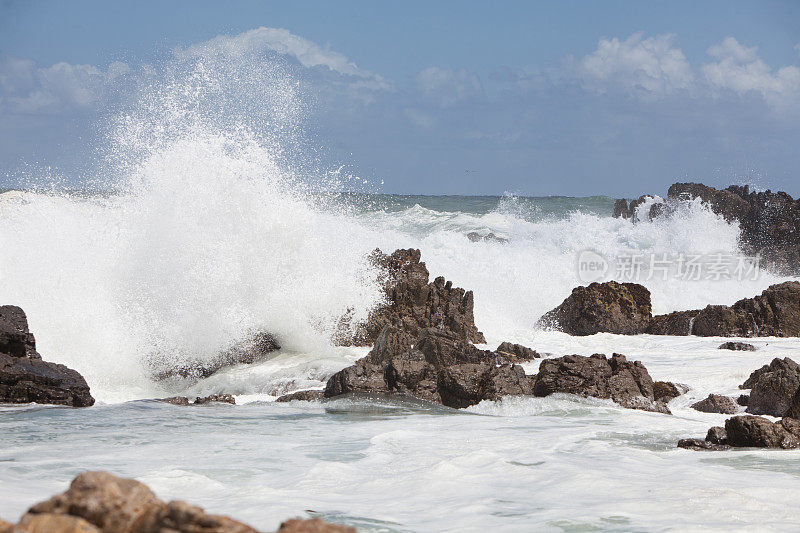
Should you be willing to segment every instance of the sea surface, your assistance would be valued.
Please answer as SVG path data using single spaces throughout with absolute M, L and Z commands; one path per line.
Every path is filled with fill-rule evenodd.
M 719 338 L 595 335 L 581 338 L 536 328 L 536 321 L 581 285 L 598 278 L 637 281 L 651 290 L 654 314 L 732 303 L 786 279 L 759 268 L 685 276 L 684 259 L 700 257 L 700 265 L 750 263 L 739 251 L 739 230 L 696 201 L 677 204 L 670 216 L 649 220 L 645 203 L 638 223 L 612 218 L 613 199 L 606 197 L 443 196 L 391 196 L 342 168 L 321 168 L 308 139 L 297 141 L 303 112 L 291 74 L 262 62 L 235 65 L 229 56 L 161 67 L 164 81 L 141 86 L 137 98 L 103 123 L 97 173 L 60 181 L 30 172 L 24 184 L 0 195 L 0 303 L 23 307 L 43 359 L 67 365 L 84 375 L 98 403 L 82 410 L 38 405 L 0 406 L 0 516 L 13 522 L 33 504 L 64 490 L 81 471 L 100 469 L 142 480 L 163 499 L 181 499 L 270 531 L 292 516 L 317 516 L 370 531 L 743 531 L 800 529 L 800 451 L 752 450 L 701 453 L 675 448 L 679 438 L 702 436 L 726 416 L 696 412 L 688 406 L 712 393 L 736 396 L 749 373 L 776 357 L 800 358 L 800 339 L 754 338 L 758 352 L 721 351 Z M 645 364 L 653 378 L 687 384 L 689 392 L 669 403 L 673 416 L 623 409 L 608 401 L 554 395 L 547 398 L 507 398 L 459 411 L 410 400 L 359 397 L 320 402 L 274 403 L 279 394 L 322 386 L 330 375 L 368 353 L 368 348 L 336 347 L 330 340 L 345 313 L 358 322 L 381 302 L 380 275 L 367 259 L 373 249 L 419 248 L 430 273 L 474 292 L 476 322 L 493 350 L 502 341 L 518 342 L 550 356 L 619 352 Z M 203 380 L 158 381 L 152 376 L 177 365 L 211 358 L 258 331 L 272 332 L 283 348 L 262 362 L 231 367 Z M 238 405 L 177 406 L 151 401 L 165 396 L 234 393 Z M 470 233 L 497 238 L 473 242 Z M 524 365 L 529 374 L 537 372 L 537 361 Z

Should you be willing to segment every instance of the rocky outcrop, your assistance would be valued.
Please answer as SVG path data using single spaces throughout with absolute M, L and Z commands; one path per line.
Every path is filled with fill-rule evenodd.
M 174 366 L 164 369 L 160 363 L 158 357 L 150 364 L 153 368 L 153 376 L 155 380 L 163 380 L 173 378 L 182 378 L 201 379 L 209 377 L 220 370 L 238 364 L 251 364 L 263 360 L 271 353 L 282 348 L 273 335 L 263 332 L 258 332 L 246 340 L 236 344 L 229 349 L 208 360 L 196 360 L 183 363 L 178 366 Z
M 532 393 L 531 380 L 518 365 L 503 363 L 497 353 L 477 348 L 452 331 L 433 328 L 423 329 L 413 348 L 405 331 L 394 326 L 385 326 L 370 353 L 353 365 L 334 374 L 327 382 L 324 395 L 328 398 L 355 392 L 386 394 L 403 394 L 455 408 L 462 408 L 487 400 L 496 400 L 505 395 L 528 395 Z
M 710 413 L 733 414 L 737 412 L 737 406 L 733 399 L 722 395 L 710 394 L 707 398 L 691 405 L 691 408 L 701 412 Z
M 467 234 L 467 238 L 472 242 L 494 242 L 504 244 L 508 242 L 508 239 L 500 237 L 495 234 L 491 232 L 485 235 L 481 235 L 480 233 L 476 232 L 471 232 Z
M 800 386 L 800 366 L 789 358 L 780 359 L 776 358 L 770 363 L 753 372 L 747 380 L 739 387 L 743 389 L 751 389 L 748 401 L 747 412 L 756 415 L 769 415 L 779 417 L 787 416 Z
M 235 398 L 229 394 L 216 394 L 204 397 L 197 397 L 192 403 L 187 397 L 181 396 L 172 397 L 159 399 L 158 401 L 175 405 L 183 406 L 194 405 L 203 405 L 213 403 L 223 403 L 235 405 Z
M 28 328 L 27 317 L 21 308 L 14 306 L 0 306 L 0 403 L 35 403 L 65 405 L 75 407 L 84 407 L 93 405 L 94 401 L 86 381 L 78 372 L 63 365 L 43 361 L 36 350 L 34 337 Z
M 305 520 L 301 519 L 293 519 L 282 523 L 277 533 L 357 533 L 356 529 L 352 527 L 328 523 L 318 518 Z
M 587 286 L 576 287 L 563 303 L 543 316 L 538 323 L 539 327 L 556 329 L 572 335 L 584 336 L 602 332 L 630 335 L 644 333 L 652 318 L 650 292 L 639 284 L 610 281 L 603 283 L 592 283 Z
M 543 357 L 539 353 L 532 349 L 519 344 L 510 343 L 506 341 L 501 343 L 495 351 L 499 355 L 504 357 L 507 361 L 512 362 L 528 361 Z
M 741 240 L 743 251 L 752 255 L 759 254 L 767 265 L 780 273 L 792 275 L 800 272 L 800 199 L 796 200 L 784 192 L 774 193 L 768 190 L 763 192 L 751 192 L 747 186 L 731 186 L 723 190 L 696 183 L 675 183 L 668 189 L 668 202 L 675 202 L 700 198 L 710 209 L 730 222 L 738 223 L 741 229 Z M 636 206 L 642 202 L 646 196 L 630 204 L 625 200 L 618 200 L 614 207 L 614 216 L 621 218 L 633 218 Z M 650 216 L 659 216 L 671 210 L 667 208 L 654 209 L 658 204 L 654 204 L 650 211 Z
M 535 379 L 533 392 L 535 396 L 547 396 L 554 393 L 565 393 L 604 399 L 611 399 L 625 407 L 664 413 L 670 413 L 664 402 L 655 400 L 653 381 L 643 364 L 639 361 L 629 362 L 624 355 L 614 354 L 610 359 L 600 353 L 589 357 L 574 355 L 570 355 L 542 361 Z
M 693 322 L 699 311 L 693 310 L 689 311 L 678 311 L 663 315 L 658 315 L 654 316 L 644 333 L 655 335 L 666 335 L 679 336 L 690 335 L 693 328 Z
M 676 384 L 671 382 L 655 381 L 653 384 L 653 394 L 656 401 L 666 403 L 690 390 L 686 385 Z
M 740 415 L 726 420 L 724 429 L 719 427 L 711 427 L 704 441 L 697 439 L 681 439 L 677 446 L 697 450 L 725 450 L 734 447 L 752 447 L 794 449 L 800 447 L 800 421 L 787 417 L 777 422 L 773 422 L 763 417 L 750 415 Z
M 678 447 L 695 450 L 701 450 L 720 451 L 732 448 L 728 445 L 727 434 L 725 428 L 719 426 L 710 428 L 704 440 L 695 438 L 683 439 L 679 440 Z
M 319 401 L 325 398 L 325 390 L 312 389 L 314 390 L 302 390 L 280 396 L 275 401 L 280 403 L 295 401 Z
M 357 326 L 354 334 L 341 333 L 336 340 L 338 344 L 365 346 L 373 344 L 384 327 L 390 325 L 400 329 L 413 338 L 417 338 L 423 329 L 436 328 L 451 332 L 466 342 L 485 343 L 485 339 L 474 323 L 474 298 L 472 292 L 453 286 L 451 282 L 439 277 L 429 284 L 429 273 L 424 262 L 420 262 L 421 252 L 416 249 L 400 249 L 389 255 L 383 254 L 379 249 L 374 252 L 371 259 L 384 273 L 383 291 L 387 302 L 371 313 L 365 324 Z M 345 332 L 350 328 L 346 317 L 339 328 Z
M 723 350 L 740 351 L 756 351 L 756 347 L 751 344 L 742 342 L 730 341 L 731 342 L 726 342 L 721 345 L 717 348 Z

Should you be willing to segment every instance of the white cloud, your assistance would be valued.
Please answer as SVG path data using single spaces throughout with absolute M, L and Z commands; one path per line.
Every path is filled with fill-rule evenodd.
M 305 68 L 323 67 L 338 74 L 361 79 L 360 86 L 377 89 L 389 88 L 389 84 L 381 77 L 367 70 L 361 69 L 344 55 L 280 28 L 259 27 L 234 36 L 220 35 L 209 40 L 192 45 L 185 49 L 175 49 L 175 55 L 179 58 L 204 57 L 211 56 L 242 57 L 254 53 L 269 51 L 295 58 Z
M 769 104 L 782 106 L 800 102 L 800 68 L 793 66 L 785 66 L 774 72 L 757 54 L 757 47 L 745 47 L 732 37 L 726 37 L 721 43 L 710 47 L 706 52 L 717 61 L 702 65 L 702 70 L 707 81 L 714 90 L 730 90 L 741 95 L 752 92 L 759 93 Z
M 416 79 L 417 87 L 426 100 L 444 106 L 450 106 L 483 96 L 483 86 L 478 76 L 474 73 L 469 72 L 465 69 L 448 69 L 436 67 L 428 67 L 417 74 Z
M 662 95 L 678 90 L 691 88 L 695 79 L 689 64 L 681 50 L 673 47 L 674 36 L 667 34 L 643 39 L 643 32 L 636 32 L 623 42 L 616 38 L 608 39 L 604 38 L 599 41 L 597 50 L 581 59 L 577 66 L 577 75 L 585 88 L 602 93 L 613 87 L 628 91 L 652 95 Z

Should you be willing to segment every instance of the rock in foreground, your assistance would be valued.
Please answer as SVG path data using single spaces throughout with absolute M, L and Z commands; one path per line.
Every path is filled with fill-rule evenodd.
M 756 415 L 769 415 L 777 417 L 781 417 L 789 415 L 800 387 L 800 366 L 789 358 L 780 359 L 776 358 L 770 363 L 753 372 L 740 388 L 745 389 L 751 389 L 748 402 L 747 412 Z
M 75 407 L 86 407 L 94 404 L 94 399 L 85 380 L 78 372 L 60 364 L 45 362 L 36 351 L 34 335 L 29 332 L 26 315 L 21 308 L 14 306 L 0 306 L 0 403 L 35 403 L 65 405 Z
M 541 363 L 534 385 L 534 396 L 547 396 L 554 393 L 565 393 L 613 400 L 624 407 L 670 414 L 666 404 L 655 399 L 653 380 L 640 361 L 629 362 L 624 355 L 614 354 L 610 359 L 600 353 L 589 357 L 574 355 L 545 360 Z
M 710 394 L 707 398 L 691 405 L 691 408 L 701 412 L 710 413 L 733 414 L 737 412 L 737 403 L 732 399 L 723 395 Z
M 539 321 L 538 326 L 556 329 L 572 335 L 583 336 L 603 332 L 630 335 L 643 333 L 650 323 L 652 316 L 650 292 L 642 285 L 611 281 L 603 283 L 592 283 L 587 286 L 576 287 L 563 303 L 543 316 Z

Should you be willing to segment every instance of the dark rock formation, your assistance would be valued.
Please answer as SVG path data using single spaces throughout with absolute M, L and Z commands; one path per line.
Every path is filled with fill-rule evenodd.
M 737 398 L 736 403 L 741 406 L 747 406 L 749 402 L 749 395 L 745 394 L 742 394 Z
M 293 519 L 282 523 L 277 533 L 357 533 L 356 529 L 352 527 L 327 523 L 318 518 L 306 520 L 300 519 Z
M 271 353 L 281 348 L 274 336 L 264 332 L 258 332 L 246 340 L 235 345 L 226 351 L 209 360 L 197 360 L 184 363 L 178 366 L 163 369 L 157 360 L 151 364 L 154 370 L 153 377 L 157 380 L 163 380 L 177 377 L 199 379 L 207 378 L 220 370 L 238 364 L 250 364 L 264 359 Z
M 645 333 L 656 335 L 666 335 L 681 336 L 690 335 L 693 328 L 693 322 L 699 311 L 693 310 L 689 311 L 679 311 L 663 315 L 658 315 L 654 316 L 645 331 Z
M 722 427 L 717 426 L 710 428 L 704 441 L 714 444 L 727 444 L 728 439 L 726 430 Z
M 195 402 L 190 402 L 188 398 L 183 396 L 172 397 L 160 399 L 158 401 L 180 406 L 197 405 L 203 405 L 211 403 L 225 403 L 235 405 L 235 398 L 229 394 L 216 394 L 204 397 L 196 397 Z
M 207 514 L 200 508 L 178 501 L 165 503 L 157 499 L 147 486 L 133 479 L 121 478 L 105 472 L 84 472 L 75 478 L 67 491 L 48 500 L 35 505 L 24 515 L 14 531 L 67 533 L 78 532 L 131 533 L 175 531 L 198 533 L 256 533 L 255 529 L 227 517 Z
M 733 414 L 737 412 L 737 407 L 735 402 L 730 398 L 722 395 L 710 394 L 707 398 L 698 402 L 694 403 L 691 407 L 696 410 L 702 412 L 710 413 Z
M 508 239 L 498 236 L 491 232 L 485 235 L 482 235 L 477 232 L 471 232 L 467 234 L 467 238 L 472 242 L 495 242 L 503 244 L 507 243 Z
M 716 444 L 697 438 L 688 438 L 679 440 L 677 445 L 678 447 L 698 451 L 706 450 L 711 451 L 722 451 L 730 449 L 730 446 L 722 444 Z
M 731 342 L 726 342 L 720 345 L 717 349 L 721 349 L 735 351 L 755 351 L 756 347 L 751 344 L 741 342 L 729 341 Z
M 778 422 L 772 422 L 762 417 L 749 415 L 735 416 L 725 422 L 725 429 L 728 444 L 735 447 L 761 447 L 790 449 L 800 447 L 800 422 L 791 418 L 785 418 Z
M 630 219 L 634 223 L 639 221 L 640 218 L 637 212 L 639 206 L 649 200 L 655 199 L 650 195 L 643 195 L 629 203 L 626 199 L 620 199 L 616 201 L 614 206 L 613 215 L 616 218 Z M 652 220 L 657 217 L 662 215 L 666 209 L 666 203 L 659 201 L 652 204 L 647 213 L 648 219 Z
M 649 290 L 639 284 L 610 281 L 603 283 L 592 283 L 587 286 L 576 287 L 563 303 L 543 316 L 537 324 L 541 327 L 557 329 L 571 335 L 590 335 L 602 332 L 632 335 L 643 333 L 651 321 L 651 303 Z
M 28 329 L 27 319 L 23 310 L 15 306 L 0 306 L 0 403 L 37 403 L 84 407 L 93 405 L 94 401 L 86 381 L 78 372 L 60 364 L 45 362 L 36 351 L 34 337 Z
M 521 345 L 508 342 L 502 342 L 495 351 L 498 355 L 511 362 L 520 361 L 528 361 L 542 357 L 539 353 L 532 349 Z
M 653 384 L 653 390 L 654 400 L 660 402 L 667 403 L 673 399 L 683 394 L 689 390 L 687 386 L 683 385 L 679 385 L 671 382 L 655 381 Z
M 283 395 L 277 398 L 275 402 L 307 401 L 319 401 L 324 399 L 324 390 L 312 389 L 314 390 L 303 390 Z
M 572 355 L 542 361 L 534 383 L 534 396 L 546 396 L 559 392 L 614 400 L 624 407 L 666 413 L 670 412 L 662 401 L 655 401 L 653 381 L 646 369 L 639 361 L 629 362 L 623 355 L 615 354 L 609 359 L 600 353 L 588 357 Z
M 793 403 L 794 398 L 800 388 L 800 366 L 789 358 L 780 359 L 776 358 L 769 364 L 753 372 L 740 388 L 751 390 L 748 402 L 747 413 L 759 415 L 764 414 L 779 417 L 786 416 Z
M 472 292 L 453 286 L 451 282 L 439 277 L 429 284 L 429 273 L 424 262 L 420 262 L 421 252 L 416 249 L 400 249 L 388 256 L 379 250 L 375 250 L 370 259 L 385 273 L 383 288 L 387 302 L 371 313 L 366 323 L 356 327 L 354 333 L 350 332 L 349 317 L 343 318 L 336 340 L 337 344 L 364 346 L 372 345 L 386 325 L 395 326 L 413 338 L 417 338 L 422 330 L 428 328 L 437 328 L 452 332 L 466 342 L 485 343 L 485 339 L 474 323 L 474 298 Z
M 354 392 L 361 392 L 385 394 L 394 393 L 404 394 L 456 408 L 466 407 L 484 400 L 496 400 L 505 395 L 532 394 L 531 380 L 518 365 L 503 364 L 496 353 L 479 349 L 463 340 L 461 336 L 451 331 L 432 328 L 423 329 L 413 349 L 404 330 L 393 326 L 386 326 L 379 336 L 371 352 L 353 365 L 334 374 L 326 384 L 325 397 L 333 397 Z

